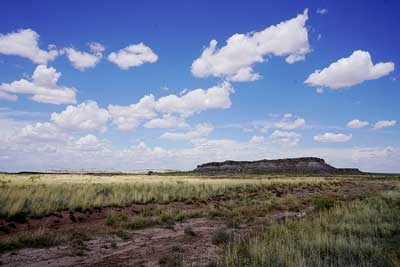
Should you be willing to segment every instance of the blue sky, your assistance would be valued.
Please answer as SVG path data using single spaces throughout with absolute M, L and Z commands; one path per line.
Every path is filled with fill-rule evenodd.
M 148 1 L 141 3 L 130 1 L 63 1 L 56 3 L 52 1 L 14 1 L 2 5 L 0 28 L 0 170 L 11 171 L 59 168 L 111 168 L 121 170 L 152 168 L 190 169 L 201 163 L 212 160 L 273 158 L 307 156 L 323 157 L 330 163 L 342 167 L 357 167 L 367 171 L 400 172 L 399 109 L 399 75 L 397 69 L 399 60 L 400 20 L 396 11 L 400 6 L 396 1 L 240 1 Z

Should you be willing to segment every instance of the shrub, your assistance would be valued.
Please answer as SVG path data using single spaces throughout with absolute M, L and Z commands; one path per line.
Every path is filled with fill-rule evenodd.
M 222 228 L 217 228 L 212 234 L 212 243 L 216 245 L 222 244 L 226 244 L 227 243 L 233 239 L 233 234 L 225 228 L 224 228 L 220 227 Z
M 192 237 L 196 236 L 196 234 L 193 230 L 191 226 L 186 226 L 184 229 L 184 234 L 188 236 Z
M 326 209 L 333 207 L 335 204 L 335 200 L 330 198 L 320 197 L 316 197 L 315 199 L 314 197 L 313 203 L 315 206 L 317 210 Z
M 128 232 L 124 231 L 117 231 L 115 234 L 115 235 L 123 240 L 128 240 L 130 238 L 130 234 Z

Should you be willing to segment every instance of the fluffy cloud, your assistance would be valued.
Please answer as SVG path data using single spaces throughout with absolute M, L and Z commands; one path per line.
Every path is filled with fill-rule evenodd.
M 302 118 L 298 118 L 292 121 L 288 120 L 287 121 L 287 117 L 285 118 L 279 122 L 276 122 L 274 125 L 275 128 L 287 130 L 291 130 L 300 128 L 304 127 L 305 123 L 305 120 Z
M 381 129 L 383 128 L 395 126 L 397 122 L 394 120 L 382 120 L 377 122 L 376 122 L 374 126 L 374 129 Z
M 369 125 L 369 122 L 365 121 L 357 120 L 359 119 L 355 119 L 347 123 L 347 127 L 350 128 L 360 128 L 365 127 Z
M 267 132 L 271 129 L 287 130 L 291 130 L 300 129 L 305 127 L 306 123 L 305 119 L 302 118 L 296 115 L 289 113 L 287 113 L 282 115 L 280 114 L 269 114 L 270 119 L 266 120 L 259 120 L 250 122 L 249 124 L 252 128 L 260 130 L 262 132 Z
M 346 142 L 351 140 L 352 139 L 352 135 L 351 134 L 347 135 L 339 133 L 325 133 L 323 134 L 314 136 L 314 138 L 313 139 L 318 142 Z
M 174 119 L 173 114 L 178 114 L 182 116 L 181 121 L 178 120 L 174 122 L 180 126 L 184 126 L 183 119 L 197 113 L 210 109 L 222 108 L 225 109 L 231 107 L 230 94 L 235 92 L 229 83 L 223 83 L 223 84 L 206 89 L 196 89 L 188 92 L 182 96 L 172 95 L 161 97 L 157 101 L 153 95 L 144 96 L 138 103 L 127 106 L 121 106 L 109 105 L 108 109 L 114 124 L 121 130 L 130 130 L 135 128 L 144 120 L 149 119 L 154 119 L 154 120 L 147 123 L 146 128 L 156 128 L 156 125 L 172 125 Z M 169 114 L 159 119 L 155 119 L 158 113 L 165 114 Z
M 199 124 L 195 126 L 192 130 L 185 132 L 167 132 L 160 136 L 164 139 L 177 140 L 192 140 L 197 139 L 201 137 L 207 136 L 213 131 L 213 127 L 209 124 L 203 123 L 204 124 Z
M 91 167 L 96 167 L 100 165 L 99 159 L 105 160 L 106 157 L 111 155 L 108 143 L 92 135 L 88 135 L 80 137 L 74 137 L 63 131 L 55 125 L 51 123 L 36 123 L 24 127 L 12 135 L 8 136 L 6 143 L 0 142 L 0 157 L 4 156 L 8 162 L 0 162 L 0 169 L 10 169 L 15 168 L 19 170 L 46 170 L 52 168 L 67 168 L 74 167 L 78 168 Z
M 144 124 L 145 129 L 146 128 L 183 128 L 188 127 L 188 125 L 185 121 L 184 118 L 173 116 L 169 114 L 165 114 L 160 118 L 156 118 L 149 121 Z
M 236 160 L 250 160 L 310 156 L 325 158 L 329 164 L 340 167 L 357 167 L 365 171 L 399 172 L 400 149 L 393 147 L 334 147 L 322 147 L 314 148 L 292 147 L 283 150 L 281 144 L 277 144 L 270 138 L 264 138 L 260 136 L 253 137 L 248 141 L 241 142 L 230 139 L 215 139 L 199 138 L 191 139 L 187 146 L 180 148 L 165 148 L 157 146 L 150 147 L 143 142 L 127 148 L 114 147 L 109 141 L 100 139 L 92 134 L 80 136 L 63 131 L 53 123 L 44 123 L 32 124 L 27 127 L 26 122 L 7 120 L 0 118 L 0 170 L 12 171 L 29 170 L 47 170 L 52 168 L 67 169 L 94 168 L 124 170 L 155 168 L 188 170 L 193 168 L 198 164 L 211 161 L 220 161 L 229 159 Z
M 182 96 L 170 95 L 159 98 L 156 104 L 156 109 L 161 112 L 168 113 L 176 113 L 180 114 L 184 116 L 190 116 L 196 113 L 210 109 L 214 109 L 218 108 L 225 109 L 229 108 L 231 106 L 230 95 L 235 92 L 230 84 L 225 82 L 223 84 L 206 89 L 196 89 L 188 92 Z
M 82 137 L 77 140 L 76 142 L 78 145 L 82 145 L 83 146 L 89 144 L 93 144 L 98 142 L 98 140 L 96 136 L 92 134 L 88 134 L 88 135 Z
M 266 61 L 265 57 L 269 55 L 282 56 L 287 56 L 286 61 L 290 64 L 304 59 L 306 54 L 310 51 L 308 40 L 308 33 L 305 24 L 308 18 L 307 9 L 303 13 L 294 18 L 269 27 L 259 32 L 252 32 L 245 34 L 235 34 L 226 41 L 226 45 L 218 49 L 216 40 L 211 41 L 209 47 L 205 48 L 201 56 L 192 63 L 192 74 L 197 77 L 206 77 L 210 76 L 223 77 L 228 80 L 237 82 L 242 81 L 252 81 L 257 80 L 261 77 L 258 73 L 254 73 L 253 66 L 256 63 L 260 63 Z
M 301 136 L 301 135 L 295 132 L 294 132 L 275 130 L 270 136 L 272 140 L 276 143 L 282 144 L 284 145 L 293 146 L 297 145 L 300 140 Z
M 153 63 L 158 60 L 158 56 L 153 52 L 151 48 L 142 43 L 138 43 L 140 44 L 130 45 L 116 52 L 109 53 L 108 60 L 118 65 L 120 68 L 125 70 L 131 67 L 136 67 L 141 65 L 145 63 Z
M 369 52 L 358 50 L 353 52 L 350 57 L 339 59 L 338 61 L 333 63 L 328 67 L 321 70 L 317 70 L 309 76 L 305 83 L 317 87 L 327 87 L 333 89 L 340 89 L 356 85 L 368 80 L 374 80 L 389 74 L 394 70 L 394 62 L 385 62 L 387 63 L 379 62 L 374 65 L 371 59 Z
M 108 111 L 99 107 L 96 102 L 92 101 L 88 101 L 75 106 L 68 106 L 63 112 L 59 113 L 51 113 L 51 119 L 55 125 L 65 130 L 73 132 L 98 130 L 105 131 L 106 129 L 106 125 L 108 121 L 109 117 Z
M 24 127 L 21 130 L 15 137 L 15 141 L 22 143 L 24 142 L 33 144 L 52 143 L 62 143 L 66 142 L 70 137 L 60 129 L 53 124 L 48 122 L 44 122 L 46 123 L 41 123 L 31 124 Z
M 71 151 L 75 151 L 75 153 L 101 153 L 106 151 L 110 151 L 108 141 L 104 140 L 99 140 L 96 136 L 92 134 L 88 134 L 88 135 L 83 136 L 68 143 L 67 150 Z
M 54 68 L 50 67 L 48 68 L 44 65 L 38 65 L 35 70 L 32 76 L 30 81 L 23 79 L 9 83 L 4 83 L 0 85 L 0 92 L 6 93 L 17 94 L 30 94 L 32 95 L 31 99 L 37 102 L 56 104 L 76 104 L 76 89 L 72 87 L 65 87 L 57 85 L 57 83 L 62 73 L 57 72 Z
M 155 100 L 153 95 L 148 95 L 140 99 L 138 103 L 127 106 L 109 105 L 108 110 L 114 124 L 121 130 L 131 130 L 137 127 L 142 120 L 154 118 L 158 114 L 154 111 L 155 107 Z
M 118 152 L 117 157 L 114 157 L 118 162 L 124 166 L 127 164 L 132 165 L 138 166 L 142 169 L 147 168 L 154 168 L 154 166 L 163 166 L 166 168 L 171 169 L 171 167 L 165 167 L 168 166 L 172 166 L 167 163 L 169 159 L 173 158 L 173 152 L 156 146 L 154 147 L 150 147 L 143 142 L 140 143 L 127 149 L 122 149 L 124 150 Z M 147 165 L 150 162 L 152 162 L 152 166 Z
M 88 68 L 92 68 L 96 66 L 100 61 L 102 57 L 101 49 L 95 45 L 91 44 L 91 49 L 96 51 L 95 54 L 92 54 L 85 52 L 78 51 L 73 48 L 66 48 L 62 50 L 67 56 L 69 60 L 75 69 L 82 71 Z
M 40 49 L 38 45 L 39 41 L 39 35 L 34 31 L 30 29 L 22 29 L 12 33 L 1 35 L 0 33 L 0 54 L 10 55 L 14 55 L 30 59 L 32 62 L 39 64 L 47 64 L 47 62 L 55 59 L 58 55 L 58 51 L 54 49 L 47 51 Z

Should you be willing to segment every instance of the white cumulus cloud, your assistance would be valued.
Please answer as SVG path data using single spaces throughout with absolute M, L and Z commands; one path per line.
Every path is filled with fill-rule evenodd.
M 53 67 L 49 67 L 49 68 L 44 65 L 38 65 L 35 70 L 30 80 L 23 79 L 9 83 L 4 83 L 0 85 L 0 92 L 4 92 L 8 94 L 28 94 L 32 95 L 31 99 L 37 102 L 45 103 L 58 104 L 76 104 L 76 89 L 72 87 L 67 87 L 59 86 L 57 83 L 62 73 L 56 71 Z
M 314 136 L 314 140 L 318 142 L 346 142 L 351 140 L 352 139 L 352 135 L 351 134 L 347 135 L 339 133 L 325 133 L 323 134 Z
M 251 160 L 311 156 L 324 158 L 328 163 L 338 167 L 357 167 L 364 171 L 399 172 L 400 149 L 396 146 L 378 147 L 354 147 L 348 146 L 330 147 L 328 142 L 326 146 L 316 148 L 298 147 L 288 147 L 284 149 L 272 139 L 256 136 L 247 141 L 240 141 L 232 139 L 211 139 L 196 136 L 186 137 L 190 142 L 183 147 L 163 147 L 155 145 L 150 146 L 143 142 L 127 147 L 121 147 L 106 139 L 102 140 L 92 134 L 69 133 L 52 123 L 36 123 L 0 118 L 0 169 L 8 171 L 33 170 L 42 171 L 53 168 L 62 169 L 93 168 L 112 168 L 116 170 L 125 170 L 155 168 L 189 170 L 204 162 L 228 160 Z M 275 134 L 283 138 L 294 134 Z M 193 132 L 196 127 L 194 127 L 187 132 Z
M 196 113 L 210 109 L 217 109 L 215 108 L 226 109 L 231 106 L 230 95 L 235 92 L 230 84 L 225 82 L 219 85 L 211 87 L 207 89 L 198 89 L 192 90 L 187 92 L 181 96 L 173 95 L 173 94 L 159 98 L 156 103 L 156 107 L 158 111 L 166 113 L 176 113 L 180 114 L 184 116 L 190 116 Z
M 67 134 L 53 124 L 49 122 L 43 123 L 37 123 L 28 125 L 22 128 L 18 134 L 14 136 L 18 142 L 34 144 L 43 143 L 61 143 L 65 142 L 70 138 Z
M 184 118 L 178 117 L 169 114 L 165 114 L 160 118 L 155 118 L 145 123 L 144 126 L 146 128 L 184 128 L 190 126 L 185 122 Z
M 94 54 L 89 53 L 76 50 L 73 48 L 68 48 L 62 49 L 63 53 L 66 53 L 67 57 L 75 69 L 82 71 L 88 68 L 92 68 L 96 66 L 100 61 L 102 57 L 102 53 L 100 51 L 98 47 L 91 47 L 91 49 L 95 49 L 95 50 Z M 93 45 L 92 43 L 91 46 Z
M 381 129 L 383 128 L 395 126 L 397 122 L 395 121 L 397 120 L 383 120 L 376 122 L 374 126 L 374 129 Z
M 22 29 L 15 32 L 10 33 L 6 34 L 0 34 L 0 54 L 20 56 L 29 59 L 35 63 L 40 64 L 47 64 L 47 62 L 55 59 L 59 54 L 57 50 L 53 49 L 55 47 L 51 46 L 49 51 L 43 50 L 39 48 L 39 34 L 34 31 L 30 29 Z
M 317 70 L 308 77 L 305 83 L 315 87 L 327 87 L 333 89 L 340 89 L 352 86 L 364 82 L 364 81 L 377 79 L 387 75 L 393 71 L 395 66 L 393 62 L 381 62 L 374 64 L 368 51 L 356 50 L 349 57 L 340 59 L 336 62 L 333 63 L 328 67 L 321 70 Z
M 225 78 L 226 80 L 238 82 L 243 81 L 252 81 L 260 79 L 261 75 L 254 72 L 253 67 L 254 63 L 260 63 L 266 61 L 266 56 L 270 55 L 279 56 L 286 56 L 286 62 L 290 64 L 304 59 L 306 54 L 310 51 L 308 40 L 308 32 L 305 24 L 308 18 L 307 9 L 303 13 L 294 18 L 269 27 L 259 32 L 252 32 L 245 34 L 234 34 L 226 41 L 226 45 L 217 49 L 217 40 L 212 40 L 207 48 L 205 48 L 201 56 L 192 63 L 192 74 L 197 77 L 205 77 L 212 76 Z
M 155 99 L 153 95 L 147 95 L 140 99 L 138 103 L 127 106 L 109 105 L 108 110 L 113 122 L 119 129 L 124 131 L 131 130 L 137 127 L 142 120 L 154 118 L 158 114 L 154 111 L 155 107 Z
M 347 127 L 350 128 L 360 128 L 365 127 L 369 125 L 369 122 L 365 121 L 357 120 L 359 119 L 354 119 L 347 123 Z
M 301 135 L 295 132 L 285 131 L 275 130 L 270 136 L 275 143 L 283 144 L 284 145 L 293 146 L 297 145 L 300 140 L 301 136 Z
M 213 127 L 209 124 L 203 123 L 204 124 L 199 124 L 195 126 L 192 130 L 185 132 L 167 132 L 163 134 L 160 138 L 174 140 L 192 140 L 207 136 L 213 131 Z
M 274 125 L 275 128 L 283 129 L 287 130 L 291 130 L 300 128 L 304 127 L 305 123 L 305 120 L 302 118 L 298 118 L 292 121 L 287 120 L 283 120 L 279 122 L 276 122 Z
M 151 48 L 142 43 L 130 45 L 116 52 L 109 53 L 108 60 L 118 65 L 120 68 L 125 70 L 131 67 L 136 67 L 141 65 L 145 63 L 153 63 L 158 60 L 158 56 L 153 52 Z
M 197 89 L 189 91 L 180 96 L 171 94 L 157 99 L 152 95 L 145 95 L 138 103 L 127 106 L 109 105 L 108 110 L 114 124 L 121 130 L 131 130 L 137 127 L 142 122 L 146 120 L 151 120 L 145 123 L 145 128 L 175 128 L 187 127 L 184 119 L 200 112 L 210 109 L 225 109 L 231 107 L 230 95 L 235 91 L 229 83 L 225 82 L 222 84 L 205 89 Z M 160 114 L 162 118 L 155 118 Z
M 75 106 L 69 105 L 63 112 L 59 113 L 51 113 L 51 119 L 56 126 L 68 131 L 75 132 L 96 130 L 105 131 L 106 127 L 109 117 L 108 111 L 99 107 L 96 102 L 92 101 L 88 101 Z
M 273 121 L 253 121 L 252 123 L 254 127 L 258 128 L 262 132 L 266 132 L 271 129 L 289 130 L 293 130 L 302 128 L 306 125 L 306 121 L 302 118 L 297 116 L 290 113 L 287 113 L 282 115 L 278 114 L 269 114 L 269 117 L 273 118 Z

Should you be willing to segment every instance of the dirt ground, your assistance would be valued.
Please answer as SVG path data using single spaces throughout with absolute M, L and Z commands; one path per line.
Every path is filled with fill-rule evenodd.
M 133 266 L 182 266 L 215 266 L 222 251 L 224 238 L 241 238 L 245 236 L 256 235 L 260 229 L 271 224 L 289 217 L 301 217 L 312 213 L 315 208 L 312 203 L 306 203 L 294 209 L 288 206 L 274 208 L 262 214 L 255 214 L 253 219 L 232 227 L 225 218 L 202 217 L 189 219 L 171 225 L 153 226 L 138 230 L 124 230 L 127 236 L 122 238 L 115 234 L 117 230 L 105 224 L 107 214 L 111 211 L 123 212 L 133 216 L 140 214 L 143 209 L 166 208 L 173 208 L 185 210 L 196 210 L 207 209 L 210 204 L 219 205 L 233 197 L 219 196 L 208 201 L 191 203 L 177 202 L 163 204 L 132 205 L 127 207 L 114 207 L 77 212 L 63 211 L 54 213 L 42 218 L 28 218 L 26 222 L 15 222 L 4 219 L 0 219 L 0 226 L 4 233 L 0 235 L 1 241 L 19 234 L 40 231 L 73 232 L 90 234 L 91 238 L 48 248 L 25 248 L 0 254 L 0 265 L 5 266 Z M 342 181 L 326 185 L 279 186 L 252 192 L 244 192 L 236 194 L 235 199 L 249 199 L 272 195 L 278 198 L 284 198 L 289 194 L 297 199 L 308 199 L 313 196 L 330 195 L 340 196 L 342 200 L 347 199 L 361 198 L 370 193 L 391 188 L 389 184 L 373 183 L 364 184 L 359 182 Z M 220 235 L 222 240 L 217 240 Z

